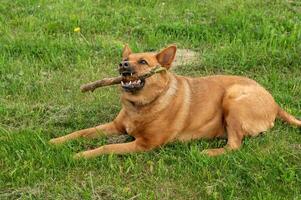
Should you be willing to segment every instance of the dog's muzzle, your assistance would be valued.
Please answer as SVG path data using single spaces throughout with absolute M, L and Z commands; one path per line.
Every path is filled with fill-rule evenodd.
M 139 78 L 136 71 L 133 68 L 128 61 L 124 61 L 119 64 L 119 72 L 122 77 L 121 85 L 123 89 L 127 92 L 132 92 L 132 93 L 136 92 L 144 87 L 145 83 L 145 79 L 139 79 Z

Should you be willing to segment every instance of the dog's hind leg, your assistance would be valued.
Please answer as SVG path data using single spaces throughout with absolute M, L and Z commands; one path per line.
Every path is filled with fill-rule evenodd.
M 226 146 L 222 148 L 208 149 L 202 151 L 202 153 L 203 153 L 210 156 L 215 156 L 220 155 L 226 152 L 227 151 L 235 150 L 239 149 L 242 143 L 243 138 L 244 134 L 243 130 L 241 129 L 239 124 L 237 120 L 236 122 L 235 119 L 228 119 L 227 124 L 227 128 L 226 126 L 227 131 L 228 139 Z
M 276 117 L 278 111 L 278 107 L 270 94 L 263 88 L 261 86 L 255 85 L 243 86 L 245 85 L 235 85 L 228 89 L 223 100 L 223 111 L 225 119 L 225 123 L 227 131 L 228 138 L 228 142 L 225 148 L 214 149 L 210 150 L 206 150 L 205 153 L 212 156 L 221 154 L 228 150 L 233 150 L 237 149 L 241 146 L 242 140 L 244 136 L 256 136 L 261 133 L 266 131 L 274 125 L 274 121 Z
M 122 134 L 122 128 L 118 126 L 118 124 L 113 121 L 113 122 L 108 123 L 94 127 L 81 130 L 77 131 L 74 132 L 64 136 L 52 139 L 49 142 L 52 144 L 61 144 L 66 142 L 80 137 L 87 138 L 95 138 L 100 136 L 104 136 L 116 134 Z

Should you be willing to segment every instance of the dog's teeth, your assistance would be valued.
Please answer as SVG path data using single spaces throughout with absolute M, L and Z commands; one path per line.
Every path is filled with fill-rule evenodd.
M 125 82 L 121 81 L 121 84 L 124 85 L 124 83 Z
M 132 76 L 132 72 L 130 75 Z
M 140 83 L 142 81 L 140 79 L 136 82 Z
M 129 84 L 131 85 L 132 83 L 130 80 Z

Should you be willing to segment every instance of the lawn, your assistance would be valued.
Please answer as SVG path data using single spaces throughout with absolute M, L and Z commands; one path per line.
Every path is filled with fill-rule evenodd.
M 47 143 L 50 138 L 60 136 L 76 130 L 89 127 L 112 120 L 120 109 L 118 87 L 103 88 L 89 94 L 82 94 L 79 89 L 81 84 L 105 77 L 117 75 L 117 65 L 120 60 L 123 44 L 128 43 L 135 52 L 158 50 L 172 43 L 183 49 L 190 49 L 198 53 L 197 62 L 177 67 L 174 72 L 181 75 L 198 76 L 217 74 L 231 74 L 247 76 L 256 80 L 270 91 L 281 106 L 294 115 L 301 117 L 301 2 L 297 0 L 237 0 L 145 1 L 141 0 L 125 1 L 71 1 L 2 0 L 0 4 L 0 199 L 244 199 L 301 199 L 301 131 L 278 120 L 273 129 L 256 138 L 245 138 L 242 150 L 221 156 L 212 158 L 199 154 L 203 149 L 224 146 L 226 140 L 202 140 L 185 143 L 174 143 L 151 152 L 119 156 L 115 155 L 102 156 L 89 160 L 73 160 L 72 156 L 76 152 L 106 144 L 106 138 L 91 140 L 78 140 L 59 147 L 53 147 Z M 80 32 L 73 32 L 76 27 L 80 27 Z

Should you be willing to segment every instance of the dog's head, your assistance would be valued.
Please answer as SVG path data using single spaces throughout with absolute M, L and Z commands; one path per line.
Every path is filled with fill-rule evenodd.
M 139 76 L 150 71 L 153 67 L 160 66 L 165 67 L 168 71 L 175 57 L 176 51 L 176 46 L 172 45 L 164 49 L 158 53 L 149 52 L 145 53 L 132 53 L 132 50 L 125 44 L 122 55 L 122 60 L 119 66 L 119 72 L 123 78 L 121 85 L 123 93 L 126 93 L 127 96 L 132 95 L 138 96 L 139 95 L 143 95 L 147 92 L 154 92 L 159 89 L 165 86 L 167 80 L 166 73 L 162 73 L 156 74 L 149 78 L 145 79 L 139 79 L 138 75 Z

